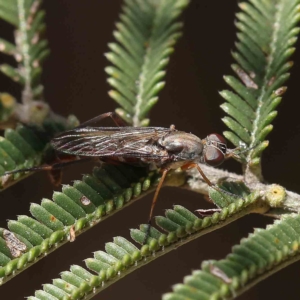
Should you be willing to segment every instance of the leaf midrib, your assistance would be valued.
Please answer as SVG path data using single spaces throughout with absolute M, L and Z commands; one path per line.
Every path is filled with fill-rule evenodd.
M 139 117 L 144 100 L 142 96 L 144 92 L 144 87 L 146 78 L 145 74 L 147 70 L 145 70 L 148 65 L 149 57 L 152 49 L 151 48 L 153 32 L 154 30 L 158 15 L 158 12 L 161 6 L 160 6 L 155 9 L 154 15 L 155 13 L 155 16 L 152 23 L 151 28 L 149 31 L 149 38 L 148 36 L 149 45 L 148 45 L 142 60 L 142 65 L 141 72 L 139 75 L 137 83 L 138 82 L 139 83 L 138 88 L 138 92 L 136 97 L 137 101 L 135 105 L 134 106 L 134 114 L 132 118 L 133 122 L 133 126 L 137 127 L 141 125 L 140 119 Z
M 277 5 L 275 5 L 276 10 L 277 10 L 274 16 L 274 21 L 272 24 L 274 29 L 271 38 L 270 49 L 270 53 L 268 57 L 263 80 L 260 94 L 257 98 L 257 107 L 255 113 L 255 117 L 253 121 L 253 129 L 250 137 L 251 141 L 249 147 L 250 148 L 254 148 L 257 142 L 256 138 L 259 132 L 258 131 L 259 127 L 258 125 L 261 119 L 261 108 L 263 104 L 263 100 L 265 95 L 267 91 L 268 81 L 270 71 L 270 67 L 273 62 L 273 56 L 276 50 L 275 44 L 278 38 L 278 34 L 280 27 L 280 23 L 281 15 L 283 8 L 282 2 L 278 1 Z M 251 158 L 252 154 L 255 149 L 253 149 L 248 152 L 247 161 L 245 173 L 245 178 L 246 180 L 251 178 L 251 182 L 255 178 L 256 182 L 260 182 L 262 178 L 258 178 L 256 175 L 253 179 L 253 174 L 250 170 L 250 166 Z M 258 172 L 261 174 L 261 170 Z M 275 25 L 278 24 L 278 26 Z M 261 165 L 260 168 L 261 169 Z
M 24 68 L 23 72 L 25 81 L 25 87 L 24 91 L 28 93 L 31 89 L 31 69 L 30 64 L 29 47 L 28 43 L 27 26 L 26 21 L 25 4 L 25 0 L 17 0 L 18 10 L 19 26 L 20 42 L 19 46 L 22 53 Z M 23 97 L 23 101 L 29 100 L 27 98 L 27 97 Z

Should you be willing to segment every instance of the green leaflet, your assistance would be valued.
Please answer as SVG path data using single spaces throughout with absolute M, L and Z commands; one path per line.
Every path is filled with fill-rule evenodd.
M 229 117 L 222 118 L 224 122 L 231 131 L 224 132 L 225 137 L 238 147 L 253 147 L 247 152 L 246 176 L 254 175 L 257 180 L 262 180 L 260 159 L 263 149 L 256 151 L 254 146 L 263 145 L 265 149 L 268 144 L 265 138 L 273 128 L 271 124 L 277 113 L 275 109 L 280 102 L 282 94 L 287 90 L 283 85 L 289 76 L 289 71 L 293 64 L 289 59 L 295 50 L 293 46 L 296 42 L 299 31 L 298 23 L 300 16 L 298 9 L 299 0 L 277 0 L 265 1 L 249 0 L 251 1 L 238 3 L 241 10 L 236 16 L 236 26 L 238 30 L 236 48 L 232 55 L 237 64 L 231 66 L 237 77 L 226 76 L 225 80 L 234 92 L 228 91 L 222 91 L 221 96 L 228 102 L 220 105 Z
M 247 209 L 251 210 L 256 204 L 258 197 L 258 193 L 253 193 L 247 197 L 244 202 L 237 200 L 221 211 L 212 216 L 201 219 L 192 212 L 181 206 L 175 205 L 173 209 L 166 210 L 166 217 L 156 217 L 154 222 L 165 232 L 162 232 L 153 227 L 150 229 L 150 236 L 146 245 L 137 247 L 130 241 L 122 237 L 115 237 L 112 242 L 105 243 L 105 251 L 95 251 L 94 257 L 85 259 L 86 269 L 76 265 L 71 266 L 70 271 L 65 271 L 61 273 L 61 278 L 54 279 L 52 284 L 43 285 L 43 290 L 36 291 L 34 295 L 28 298 L 32 300 L 43 299 L 51 300 L 53 296 L 62 299 L 67 299 L 67 294 L 71 294 L 72 299 L 90 299 L 103 290 L 127 274 L 132 272 L 144 265 L 182 245 L 186 242 L 202 235 L 209 231 L 205 230 L 214 227 L 238 217 L 240 213 L 245 214 Z M 142 245 L 148 225 L 144 224 L 138 229 L 132 229 L 131 234 L 132 240 Z
M 84 175 L 81 181 L 77 180 L 72 186 L 67 185 L 63 186 L 62 192 L 53 192 L 53 200 L 46 199 L 42 199 L 41 204 L 32 203 L 30 207 L 30 212 L 33 217 L 23 216 L 19 216 L 17 220 L 9 220 L 8 225 L 9 231 L 5 229 L 0 229 L 0 280 L 2 284 L 16 275 L 16 270 L 21 271 L 31 263 L 37 262 L 36 258 L 42 258 L 44 253 L 48 253 L 54 251 L 58 245 L 62 245 L 68 241 L 73 241 L 76 235 L 80 234 L 83 229 L 86 230 L 104 219 L 146 193 L 150 190 L 157 184 L 158 174 L 154 172 L 147 173 L 145 169 L 122 165 L 122 166 L 105 165 L 101 168 L 95 168 L 92 175 Z M 9 241 L 14 238 L 14 242 Z
M 120 106 L 116 111 L 125 121 L 135 126 L 146 126 L 149 122 L 147 118 L 149 112 L 153 106 L 158 100 L 157 94 L 163 88 L 165 83 L 162 80 L 166 73 L 164 70 L 169 61 L 169 57 L 174 50 L 173 46 L 180 35 L 182 24 L 175 21 L 189 2 L 189 0 L 176 0 L 172 1 L 164 0 L 147 0 L 143 1 L 133 0 L 126 0 L 120 18 L 120 22 L 116 24 L 117 30 L 113 33 L 117 43 L 109 43 L 110 52 L 106 54 L 107 59 L 113 64 L 104 70 L 109 75 L 108 82 L 113 88 L 109 93 L 110 97 L 114 99 Z
M 243 239 L 240 244 L 233 247 L 232 252 L 224 259 L 217 261 L 212 260 L 203 262 L 201 270 L 195 270 L 192 274 L 185 277 L 184 282 L 173 286 L 173 292 L 165 295 L 162 300 L 195 299 L 193 295 L 197 295 L 198 299 L 206 299 L 219 298 L 234 299 L 244 291 L 251 285 L 260 281 L 287 265 L 292 263 L 300 259 L 299 251 L 300 215 L 295 215 L 283 216 L 281 220 L 275 221 L 273 225 L 269 225 L 266 229 L 255 229 L 254 233 L 250 234 L 248 238 Z
M 3 176 L 4 172 L 7 171 L 28 168 L 40 165 L 43 161 L 47 152 L 47 147 L 49 140 L 56 134 L 72 127 L 73 125 L 73 116 L 64 124 L 50 120 L 44 122 L 43 126 L 34 126 L 18 125 L 15 130 L 13 129 L 6 129 L 3 136 L 0 137 L 0 191 L 8 187 L 29 175 L 30 174 L 22 172 Z
M 0 71 L 13 80 L 19 83 L 24 89 L 23 101 L 26 100 L 40 99 L 43 91 L 43 87 L 41 84 L 41 76 L 42 72 L 41 65 L 50 52 L 47 40 L 42 37 L 45 30 L 45 25 L 44 20 L 45 16 L 45 12 L 39 8 L 43 2 L 40 0 L 0 0 L 0 18 L 12 24 L 16 29 L 14 44 L 1 38 L 0 41 L 0 52 L 14 57 L 18 66 L 17 67 L 6 64 L 0 65 Z

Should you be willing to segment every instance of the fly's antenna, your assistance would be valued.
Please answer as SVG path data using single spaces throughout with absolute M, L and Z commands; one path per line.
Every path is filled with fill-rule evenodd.
M 257 147 L 260 143 L 261 142 L 259 142 L 250 147 L 244 149 L 240 149 L 243 148 L 240 146 L 233 149 L 230 149 L 228 148 L 225 155 L 225 159 L 231 158 L 231 157 L 235 158 L 239 160 L 241 159 L 240 155 L 253 149 Z M 239 151 L 238 153 L 236 152 Z

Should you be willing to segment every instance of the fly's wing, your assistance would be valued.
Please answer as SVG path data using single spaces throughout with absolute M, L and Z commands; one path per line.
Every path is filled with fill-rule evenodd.
M 78 128 L 63 133 L 52 140 L 51 145 L 57 150 L 66 153 L 79 156 L 112 157 L 146 157 L 150 158 L 167 157 L 167 152 L 157 144 L 158 139 L 170 132 L 170 129 L 157 127 L 87 127 L 83 128 Z

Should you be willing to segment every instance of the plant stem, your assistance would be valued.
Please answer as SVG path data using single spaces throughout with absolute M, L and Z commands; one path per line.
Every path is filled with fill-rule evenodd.
M 31 81 L 31 71 L 29 51 L 29 44 L 27 32 L 27 26 L 25 10 L 25 0 L 18 0 L 18 8 L 19 26 L 19 30 L 17 31 L 16 42 L 22 54 L 22 59 L 23 63 L 21 72 L 22 72 L 25 80 L 24 91 L 23 89 L 22 100 L 23 104 L 27 104 L 28 103 L 32 100 Z
M 240 175 L 226 171 L 201 164 L 201 168 L 213 184 L 217 184 L 221 181 L 225 179 L 228 181 L 244 181 L 244 176 Z M 187 171 L 187 179 L 185 184 L 181 186 L 186 189 L 191 190 L 195 192 L 208 195 L 209 190 L 209 186 L 205 182 L 196 169 L 192 169 Z M 275 206 L 286 210 L 286 213 L 295 212 L 300 213 L 300 195 L 291 191 L 282 188 L 285 192 L 284 198 L 280 206 Z M 252 191 L 260 191 L 261 193 L 262 199 L 269 203 L 268 195 L 274 188 L 274 184 L 266 184 L 259 182 L 252 182 L 250 185 L 247 181 L 247 187 Z

